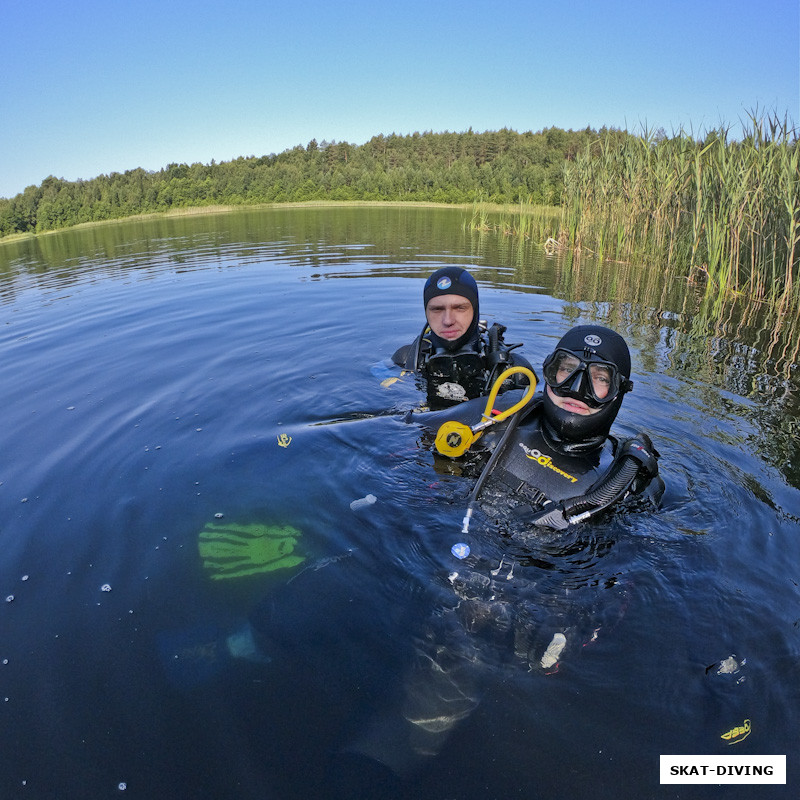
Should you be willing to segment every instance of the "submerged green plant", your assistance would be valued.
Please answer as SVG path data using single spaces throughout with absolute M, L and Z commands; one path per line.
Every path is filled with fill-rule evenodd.
M 198 547 L 204 568 L 209 571 L 211 580 L 235 578 L 294 567 L 302 563 L 306 557 L 293 554 L 295 547 L 302 533 L 294 527 L 258 524 L 210 523 L 199 534 Z

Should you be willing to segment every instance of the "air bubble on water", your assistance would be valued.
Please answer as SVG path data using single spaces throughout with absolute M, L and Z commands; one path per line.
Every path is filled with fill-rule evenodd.
M 6 598 L 6 602 L 8 603 L 13 602 L 15 598 L 13 594 L 12 595 L 8 595 Z
M 224 517 L 223 513 L 218 512 L 214 514 L 215 518 L 220 519 Z
M 110 592 L 112 589 L 111 585 L 107 583 L 101 586 L 101 591 L 106 592 Z
M 125 791 L 127 788 L 127 784 L 124 782 L 120 782 L 118 785 L 118 789 L 121 791 Z

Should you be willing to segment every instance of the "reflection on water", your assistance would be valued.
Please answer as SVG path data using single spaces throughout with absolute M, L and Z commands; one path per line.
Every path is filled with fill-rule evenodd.
M 419 331 L 422 278 L 444 263 L 466 265 L 480 281 L 482 313 L 505 324 L 531 362 L 538 365 L 564 331 L 577 322 L 599 321 L 623 332 L 632 345 L 635 387 L 618 418 L 620 435 L 647 430 L 660 452 L 667 492 L 658 514 L 628 513 L 563 534 L 514 543 L 479 517 L 472 527 L 481 556 L 490 559 L 510 613 L 508 629 L 530 633 L 480 644 L 479 702 L 413 776 L 415 796 L 423 798 L 517 796 L 683 797 L 693 792 L 657 785 L 660 753 L 731 753 L 725 734 L 749 720 L 750 732 L 735 753 L 789 753 L 789 788 L 800 778 L 792 749 L 800 713 L 797 625 L 800 618 L 797 330 L 758 309 L 714 309 L 701 290 L 651 270 L 547 256 L 530 243 L 464 233 L 460 211 L 392 208 L 280 209 L 104 225 L 0 245 L 0 383 L 5 420 L 0 440 L 0 587 L 3 637 L 0 643 L 1 797 L 90 797 L 281 798 L 329 796 L 329 755 L 362 738 L 401 707 L 418 646 L 435 620 L 476 587 L 454 586 L 450 548 L 458 534 L 472 480 L 432 457 L 428 438 L 403 415 L 423 400 L 412 379 L 383 386 L 369 369 Z M 580 632 L 557 674 L 532 669 L 550 640 L 548 622 L 566 615 Z M 254 574 L 215 581 L 204 560 L 202 531 L 214 532 L 215 554 Z M 751 787 L 728 787 L 730 797 L 752 797 Z M 469 596 L 477 632 L 481 598 Z M 739 671 L 718 670 L 734 656 Z M 236 534 L 219 546 L 220 528 Z

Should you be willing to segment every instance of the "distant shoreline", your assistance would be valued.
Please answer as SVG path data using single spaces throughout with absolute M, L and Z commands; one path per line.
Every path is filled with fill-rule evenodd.
M 401 207 L 414 208 L 445 208 L 467 210 L 472 209 L 473 204 L 461 204 L 439 203 L 427 201 L 404 201 L 312 200 L 293 202 L 197 206 L 172 209 L 161 212 L 152 212 L 103 220 L 89 221 L 66 227 L 37 232 L 14 233 L 0 238 L 0 245 L 8 243 L 57 234 L 67 231 L 91 228 L 104 225 L 176 217 L 185 217 L 227 213 L 246 210 L 260 210 L 282 208 Z M 489 210 L 501 211 L 508 206 L 482 202 L 481 206 Z

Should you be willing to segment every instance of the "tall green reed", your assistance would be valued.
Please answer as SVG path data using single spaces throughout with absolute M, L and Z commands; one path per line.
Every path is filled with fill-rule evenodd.
M 683 131 L 668 139 L 648 131 L 638 136 L 608 130 L 566 166 L 561 221 L 563 238 L 578 251 L 590 250 L 601 259 L 653 263 L 681 273 L 690 280 L 705 280 L 707 294 L 745 294 L 754 299 L 800 310 L 800 289 L 797 272 L 800 267 L 800 155 L 796 130 L 783 118 L 752 115 L 740 141 L 733 141 L 724 126 L 699 140 Z

